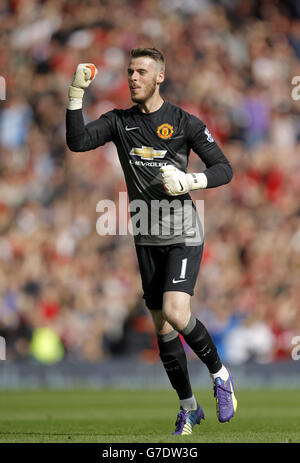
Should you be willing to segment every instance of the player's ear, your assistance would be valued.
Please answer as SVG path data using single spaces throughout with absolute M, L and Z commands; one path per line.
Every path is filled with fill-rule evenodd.
M 165 74 L 164 76 L 164 72 L 162 69 L 157 75 L 157 83 L 161 84 L 164 80 Z

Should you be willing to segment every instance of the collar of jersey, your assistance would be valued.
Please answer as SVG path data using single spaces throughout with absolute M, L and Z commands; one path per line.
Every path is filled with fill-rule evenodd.
M 152 116 L 156 114 L 160 111 L 166 106 L 167 102 L 165 101 L 164 100 L 160 108 L 155 111 L 149 113 L 145 113 L 140 110 L 138 106 L 139 105 L 136 105 L 136 109 L 140 115 L 147 117 Z

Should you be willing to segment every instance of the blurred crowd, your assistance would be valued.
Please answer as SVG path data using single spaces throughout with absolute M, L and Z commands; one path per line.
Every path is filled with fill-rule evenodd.
M 97 203 L 102 199 L 113 199 L 118 207 L 119 192 L 127 190 L 113 143 L 86 153 L 71 153 L 65 143 L 65 116 L 68 88 L 78 62 L 94 62 L 100 71 L 85 95 L 84 116 L 87 123 L 110 109 L 131 107 L 126 71 L 130 49 L 140 46 L 154 46 L 164 53 L 166 60 L 166 79 L 161 89 L 162 97 L 203 119 L 233 166 L 234 177 L 230 184 L 203 192 L 193 192 L 192 198 L 205 200 L 205 249 L 192 306 L 194 312 L 208 328 L 215 340 L 224 361 L 237 364 L 250 361 L 269 362 L 289 360 L 293 337 L 300 334 L 300 102 L 292 98 L 292 77 L 300 75 L 300 5 L 298 1 L 254 0 L 213 1 L 209 0 L 86 0 L 1 0 L 0 5 L 0 74 L 6 80 L 6 99 L 0 102 L 0 333 L 6 340 L 8 361 L 33 360 L 32 337 L 38 328 L 47 327 L 57 334 L 66 359 L 96 362 L 119 355 L 137 355 L 144 362 L 159 362 L 153 327 L 142 298 L 141 284 L 132 236 L 99 236 L 96 231 Z M 204 167 L 196 155 L 192 153 L 188 171 L 199 171 Z M 185 346 L 189 357 L 195 355 Z

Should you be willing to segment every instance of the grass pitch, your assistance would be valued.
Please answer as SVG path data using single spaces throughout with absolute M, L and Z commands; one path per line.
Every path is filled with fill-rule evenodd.
M 199 390 L 194 392 L 207 417 L 200 426 L 196 425 L 192 436 L 172 436 L 177 413 L 178 403 L 176 393 L 171 390 L 86 390 L 70 390 L 0 391 L 0 442 L 24 443 L 29 442 L 42 443 L 63 442 L 102 443 L 219 443 L 227 442 L 234 443 L 271 443 L 300 442 L 300 406 L 298 390 L 242 390 L 237 393 L 238 403 L 237 415 L 228 423 L 221 424 L 217 421 L 212 390 Z

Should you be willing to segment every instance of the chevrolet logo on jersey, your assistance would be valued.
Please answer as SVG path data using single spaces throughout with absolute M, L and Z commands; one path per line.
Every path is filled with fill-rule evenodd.
M 167 150 L 156 150 L 151 147 L 142 146 L 142 148 L 133 148 L 130 152 L 131 155 L 137 155 L 141 157 L 141 159 L 147 160 L 155 158 L 160 158 L 160 159 L 164 158 L 164 157 L 167 152 Z

